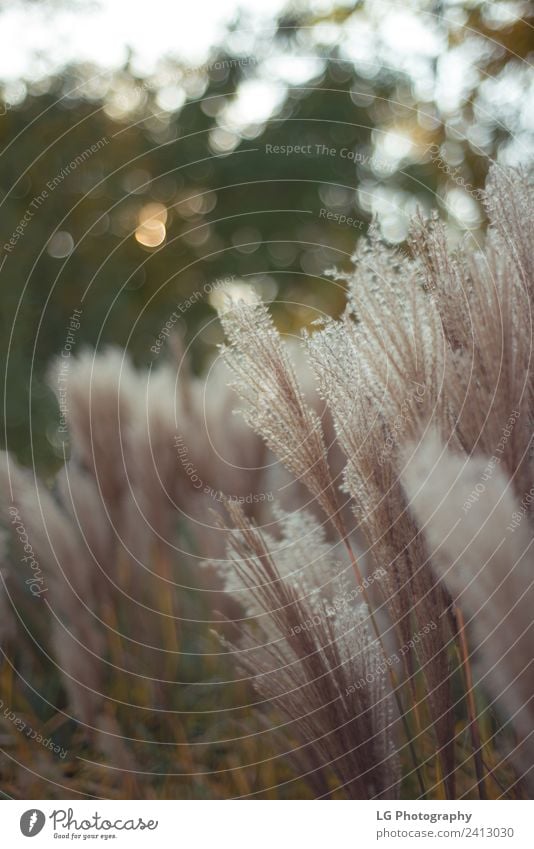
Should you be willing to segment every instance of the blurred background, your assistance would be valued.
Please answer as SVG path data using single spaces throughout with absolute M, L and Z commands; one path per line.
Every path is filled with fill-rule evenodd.
M 527 167 L 533 152 L 534 83 L 528 67 L 534 42 L 526 2 L 371 0 L 360 2 L 256 0 L 198 0 L 190 4 L 161 0 L 132 5 L 115 0 L 53 2 L 0 2 L 0 248 L 1 348 L 6 420 L 2 441 L 22 462 L 53 470 L 63 449 L 58 407 L 46 383 L 46 372 L 53 355 L 112 343 L 126 347 L 137 364 L 146 365 L 166 356 L 163 329 L 169 324 L 186 338 L 196 371 L 204 369 L 222 338 L 213 312 L 223 282 L 245 294 L 251 287 L 273 304 L 279 326 L 290 333 L 325 313 L 337 316 L 345 303 L 342 288 L 324 273 L 333 266 L 348 268 L 355 245 L 375 216 L 383 237 L 403 248 L 412 215 L 438 206 L 454 238 L 482 239 L 485 225 L 479 191 L 492 161 Z

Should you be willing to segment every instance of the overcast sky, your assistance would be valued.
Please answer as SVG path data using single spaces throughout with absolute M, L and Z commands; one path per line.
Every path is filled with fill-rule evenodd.
M 53 66 L 61 66 L 69 60 L 90 60 L 106 67 L 116 67 L 125 61 L 127 45 L 132 48 L 140 71 L 149 73 L 157 59 L 167 54 L 179 55 L 194 64 L 201 62 L 210 46 L 220 41 L 226 27 L 241 6 L 260 28 L 262 19 L 268 22 L 285 4 L 285 0 L 149 0 L 145 2 L 122 0 L 90 0 L 77 8 L 62 4 L 54 10 L 49 3 L 28 4 L 9 2 L 0 15 L 1 38 L 0 63 L 0 78 L 6 80 L 41 75 Z

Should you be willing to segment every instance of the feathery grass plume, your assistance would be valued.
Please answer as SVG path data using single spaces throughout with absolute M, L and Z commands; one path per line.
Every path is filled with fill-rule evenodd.
M 206 382 L 191 377 L 182 361 L 179 376 L 169 363 L 149 371 L 135 371 L 128 356 L 112 348 L 100 353 L 86 351 L 69 361 L 67 372 L 60 361 L 55 364 L 48 381 L 56 393 L 65 388 L 65 416 L 68 424 L 71 456 L 69 468 L 73 465 L 92 476 L 115 536 L 134 561 L 145 561 L 155 540 L 170 541 L 175 534 L 177 520 L 190 518 L 196 544 L 204 556 L 221 552 L 220 534 L 208 527 L 205 518 L 209 508 L 215 506 L 219 489 L 239 497 L 266 488 L 263 480 L 264 448 L 262 441 L 237 419 L 230 428 L 226 421 L 232 392 L 226 386 L 219 366 L 210 384 L 216 390 L 206 399 Z M 176 438 L 182 438 L 186 457 L 183 462 L 176 446 Z
M 227 466 L 216 454 L 211 441 L 220 430 L 231 390 L 227 389 L 205 405 L 203 381 L 193 380 L 183 367 L 178 378 L 169 364 L 149 372 L 135 371 L 127 356 L 111 348 L 99 355 L 86 352 L 71 361 L 67 372 L 56 366 L 55 388 L 67 385 L 65 411 L 70 433 L 71 458 L 56 479 L 59 498 L 74 523 L 78 525 L 93 559 L 93 573 L 109 579 L 101 582 L 99 595 L 108 625 L 115 617 L 114 611 L 120 610 L 124 628 L 151 646 L 158 631 L 156 598 L 175 583 L 175 547 L 188 518 L 191 526 L 186 533 L 201 556 L 221 554 L 221 533 L 206 521 L 207 510 L 216 503 L 205 490 L 215 493 L 217 482 L 222 488 Z M 262 466 L 263 448 L 261 440 L 236 419 L 237 427 L 228 429 L 223 448 L 234 462 L 230 491 L 246 495 L 252 482 L 238 464 L 238 445 L 247 450 L 251 466 Z M 177 592 L 166 592 L 164 615 L 174 615 Z M 183 435 L 188 464 L 182 464 L 175 443 L 176 434 Z M 194 475 L 188 474 L 189 466 L 193 467 Z
M 64 391 L 64 411 L 69 433 L 72 457 L 93 473 L 105 503 L 114 521 L 120 522 L 120 510 L 126 479 L 123 444 L 125 435 L 135 409 L 140 388 L 138 379 L 126 355 L 117 349 L 111 348 L 100 354 L 87 350 L 69 361 L 68 371 L 63 369 L 61 359 L 55 362 L 49 376 L 49 385 L 59 398 L 60 391 Z
M 169 369 L 157 370 L 149 383 L 147 374 L 134 371 L 128 356 L 117 350 L 110 348 L 101 353 L 86 351 L 71 360 L 67 373 L 61 370 L 61 362 L 57 363 L 50 377 L 50 386 L 57 392 L 59 386 L 66 386 L 65 416 L 68 424 L 71 458 L 64 473 L 67 478 L 73 469 L 88 473 L 83 493 L 93 501 L 101 501 L 97 509 L 98 523 L 105 534 L 109 525 L 118 542 L 123 541 L 128 549 L 133 541 L 140 542 L 141 551 L 132 550 L 132 554 L 142 560 L 146 556 L 147 548 L 138 532 L 139 521 L 146 515 L 144 540 L 150 532 L 146 528 L 146 521 L 164 521 L 169 511 L 166 500 L 166 488 L 172 475 L 176 475 L 176 459 L 173 453 L 174 406 L 168 416 L 166 407 L 172 404 L 174 381 Z M 67 493 L 68 484 L 64 481 L 63 494 L 68 502 L 73 493 Z M 148 438 L 142 439 L 152 419 L 154 425 Z M 108 522 L 100 523 L 102 509 L 108 515 Z M 139 500 L 137 515 L 132 506 Z M 150 406 L 146 401 L 150 389 Z M 83 485 L 77 473 L 78 485 Z
M 352 567 L 347 558 L 346 548 L 340 543 L 333 543 L 326 539 L 326 531 L 309 512 L 304 510 L 289 513 L 274 504 L 273 515 L 278 532 L 277 536 L 262 529 L 261 534 L 262 540 L 282 579 L 301 600 L 307 604 L 314 616 L 323 615 L 325 608 L 329 616 L 346 606 L 354 606 L 354 600 L 360 600 L 363 592 L 362 587 L 340 588 L 340 581 L 346 580 L 346 571 L 352 572 Z M 256 600 L 249 581 L 245 584 L 232 556 L 230 560 L 208 561 L 207 565 L 213 567 L 223 580 L 225 592 L 231 594 L 238 602 L 247 619 L 256 618 L 264 630 L 268 631 L 270 616 Z
M 230 344 L 222 349 L 224 358 L 236 377 L 233 386 L 246 405 L 241 412 L 245 420 L 265 441 L 278 458 L 307 488 L 342 538 L 347 537 L 330 472 L 320 419 L 306 402 L 299 387 L 296 374 L 266 306 L 258 298 L 250 302 L 229 302 L 220 312 L 220 319 Z
M 425 224 L 420 218 L 413 227 L 411 244 L 425 275 L 426 286 L 437 305 L 451 350 L 447 363 L 443 399 L 449 410 L 450 424 L 446 432 L 448 439 L 451 433 L 459 447 L 470 454 L 475 450 L 498 459 L 513 479 L 517 495 L 528 490 L 533 481 L 529 459 L 532 426 L 533 377 L 530 261 L 525 247 L 532 241 L 532 189 L 518 173 L 499 174 L 495 168 L 490 173 L 487 193 L 490 223 L 484 250 L 469 253 L 463 248 L 451 254 L 448 249 L 443 225 L 435 220 Z
M 58 470 L 55 480 L 55 493 L 59 503 L 73 527 L 77 529 L 86 547 L 91 563 L 90 571 L 96 594 L 103 599 L 109 595 L 110 583 L 104 576 L 108 575 L 116 582 L 119 578 L 116 567 L 117 551 L 117 534 L 107 513 L 95 479 L 92 474 L 79 465 L 74 459 Z
M 447 649 L 451 636 L 448 619 L 444 614 L 450 601 L 429 568 L 427 553 L 416 526 L 408 512 L 396 469 L 397 447 L 416 431 L 421 417 L 441 414 L 439 394 L 445 368 L 444 342 L 439 314 L 432 301 L 425 295 L 417 263 L 380 243 L 373 232 L 370 239 L 362 243 L 354 257 L 355 269 L 349 279 L 349 304 L 342 321 L 327 321 L 318 331 L 304 336 L 320 394 L 324 398 L 333 417 L 338 440 L 346 457 L 345 486 L 353 501 L 354 512 L 367 542 L 366 555 L 386 569 L 379 585 L 400 645 L 409 644 L 413 632 L 433 621 L 436 625 L 415 650 L 426 680 L 428 706 L 438 743 L 449 795 L 454 798 L 454 718 L 448 706 L 452 703 L 451 672 Z M 415 704 L 415 668 L 411 654 L 403 657 Z
M 210 367 L 208 380 L 197 381 L 195 385 L 196 416 L 192 419 L 189 437 L 201 470 L 203 478 L 222 499 L 222 493 L 239 499 L 251 494 L 269 495 L 272 501 L 273 478 L 272 469 L 274 464 L 269 462 L 269 452 L 262 438 L 249 427 L 240 415 L 232 416 L 236 398 L 235 393 L 229 385 L 232 375 L 230 370 L 222 358 L 218 358 Z M 260 519 L 262 511 L 257 505 L 264 502 L 249 500 L 250 514 Z
M 404 466 L 402 478 L 412 510 L 427 539 L 433 566 L 447 587 L 453 599 L 467 613 L 467 625 L 473 636 L 480 682 L 502 709 L 502 717 L 516 730 L 518 742 L 513 755 L 532 790 L 533 783 L 534 745 L 532 734 L 534 722 L 534 670 L 532 652 L 532 612 L 534 601 L 532 570 L 534 538 L 531 525 L 526 515 L 514 528 L 514 516 L 520 516 L 511 481 L 502 470 L 496 469 L 490 478 L 486 477 L 487 461 L 482 457 L 466 457 L 452 452 L 444 445 L 436 432 L 430 432 L 421 441 L 406 448 L 403 454 Z M 468 512 L 461 509 L 473 492 L 479 493 Z
M 359 244 L 348 288 L 349 306 L 341 321 L 326 321 L 300 349 L 309 356 L 320 392 L 309 400 L 298 357 L 282 342 L 262 304 L 237 304 L 222 316 L 231 343 L 226 353 L 247 410 L 228 425 L 229 394 L 222 359 L 204 382 L 161 367 L 150 373 L 136 371 L 118 350 L 57 363 L 52 385 L 60 396 L 69 427 L 71 455 L 50 489 L 2 457 L 0 476 L 2 522 L 11 535 L 2 570 L 15 610 L 7 625 L 17 637 L 8 641 L 0 586 L 0 637 L 8 661 L 0 671 L 15 711 L 31 710 L 26 680 L 47 706 L 31 725 L 45 721 L 69 738 L 74 762 L 87 757 L 64 788 L 68 795 L 172 794 L 223 796 L 268 792 L 363 797 L 389 797 L 399 793 L 399 753 L 406 767 L 403 793 L 417 793 L 399 737 L 425 761 L 423 791 L 434 797 L 472 794 L 471 758 L 464 759 L 464 696 L 450 689 L 455 642 L 462 656 L 471 733 L 475 727 L 462 609 L 478 663 L 478 679 L 515 730 L 517 774 L 532 768 L 532 684 L 530 551 L 533 519 L 531 306 L 532 302 L 532 187 L 523 175 L 492 170 L 485 199 L 491 225 L 483 249 L 449 251 L 444 228 L 436 220 L 415 222 L 411 240 L 413 259 L 379 243 L 375 232 Z M 244 606 L 224 627 L 235 640 L 230 652 L 214 652 L 206 603 L 180 584 L 189 566 L 178 552 L 186 538 L 196 556 L 221 557 L 227 532 L 208 533 L 208 508 L 221 507 L 217 494 L 268 491 L 266 476 L 296 475 L 333 523 L 324 532 L 306 512 L 276 513 L 272 533 L 260 532 L 231 500 L 230 562 L 221 568 L 228 591 Z M 39 749 L 19 758 L 9 761 L 7 787 L 30 798 L 64 786 L 65 770 Z M 346 559 L 327 538 L 332 529 L 344 538 L 351 505 L 366 545 L 367 573 L 381 569 L 374 597 L 349 582 Z M 499 738 L 483 735 L 486 787 L 520 796 L 508 757 L 497 763 Z M 247 681 L 232 675 L 232 664 L 252 680 L 263 706 L 261 731 L 234 739 L 236 707 L 248 730 L 253 717 Z M 346 506 L 336 492 L 326 453 L 331 419 L 335 426 L 334 448 L 343 459 Z M 271 730 L 281 717 L 282 759 L 290 752 L 302 781 L 274 764 Z M 35 599 L 25 581 L 34 574 L 22 559 L 26 536 L 48 591 Z M 148 773 L 189 775 L 133 785 L 121 778 L 140 761 Z M 197 488 L 172 444 L 177 433 L 183 437 L 188 462 L 211 494 Z M 265 443 L 283 458 L 289 472 L 274 464 L 265 470 Z M 395 690 L 388 681 L 389 646 L 403 657 L 394 671 Z M 368 627 L 378 622 L 388 653 Z M 85 723 L 96 732 L 90 735 L 66 728 Z M 185 620 L 178 641 L 175 626 L 177 608 Z M 436 624 L 418 641 L 411 638 L 429 622 Z M 206 681 L 219 683 L 230 680 L 215 696 Z M 401 695 L 401 716 L 391 701 Z
M 31 550 L 33 572 L 22 562 L 16 566 L 42 582 L 38 584 L 40 605 L 45 605 L 51 629 L 53 650 L 77 717 L 82 724 L 90 725 L 94 722 L 100 702 L 100 659 L 104 650 L 103 635 L 91 613 L 96 607 L 95 589 L 86 551 L 76 532 L 47 489 L 29 476 L 18 471 L 13 460 L 7 459 L 1 470 L 4 484 L 9 469 L 13 498 L 11 509 L 17 510 L 16 523 L 11 522 L 11 528 L 14 538 L 18 535 Z
M 488 180 L 485 202 L 490 224 L 483 251 L 467 251 L 464 245 L 452 254 L 448 249 L 444 227 L 434 218 L 429 224 L 418 219 L 412 232 L 411 245 L 424 273 L 426 289 L 438 307 L 450 351 L 447 361 L 442 400 L 441 432 L 450 445 L 467 453 L 486 456 L 483 480 L 491 477 L 498 466 L 507 471 L 519 499 L 533 484 L 531 457 L 533 384 L 532 335 L 532 259 L 530 255 L 532 238 L 533 187 L 524 174 L 492 167 Z M 466 512 L 479 497 L 474 490 L 463 508 Z M 470 712 L 474 713 L 474 697 L 468 694 L 471 704 Z M 462 628 L 459 622 L 459 638 L 463 647 Z M 479 762 L 477 770 L 482 775 L 482 766 Z
M 18 560 L 17 555 L 8 566 L 12 583 L 28 583 L 27 577 L 18 575 L 22 570 L 39 580 L 40 597 L 32 600 L 40 608 L 35 622 L 28 620 L 27 601 L 18 593 L 17 602 L 29 631 L 23 634 L 26 653 L 37 653 L 41 666 L 51 663 L 53 671 L 59 673 L 68 697 L 67 714 L 75 720 L 86 739 L 104 734 L 109 679 L 108 642 L 110 637 L 105 620 L 105 609 L 120 606 L 120 595 L 107 579 L 107 573 L 117 577 L 110 567 L 116 556 L 109 531 L 109 524 L 98 492 L 90 477 L 74 462 L 59 472 L 55 495 L 30 475 L 19 469 L 12 459 L 5 456 L 1 467 L 2 489 L 6 491 L 8 474 L 12 496 L 11 509 L 16 511 L 16 521 L 10 525 L 16 547 L 22 539 L 31 552 L 31 568 Z M 125 745 L 119 738 L 113 751 Z
M 532 217 L 534 205 L 534 186 L 530 175 L 525 170 L 505 169 L 493 166 L 488 173 L 484 203 L 499 250 L 503 250 L 519 275 L 523 285 L 527 288 L 531 301 L 534 297 L 534 261 L 532 251 L 532 232 L 534 224 Z
M 92 571 L 93 578 L 101 577 L 99 597 L 109 605 L 118 603 L 115 597 L 120 585 L 126 590 L 125 566 L 127 562 L 138 572 L 149 556 L 151 535 L 140 522 L 139 509 L 136 510 L 132 482 L 135 466 L 129 451 L 130 435 L 136 422 L 143 417 L 142 401 L 144 382 L 142 374 L 135 372 L 127 355 L 111 347 L 100 353 L 87 350 L 68 361 L 68 369 L 64 368 L 61 360 L 56 361 L 49 377 L 51 388 L 57 393 L 64 392 L 64 414 L 68 425 L 70 457 L 57 477 L 57 492 L 63 507 L 84 537 L 93 562 Z
M 413 432 L 419 421 L 421 409 L 431 412 L 435 409 L 444 367 L 443 344 L 439 315 L 422 291 L 415 264 L 395 250 L 379 243 L 374 233 L 369 242 L 365 241 L 354 256 L 355 269 L 349 278 L 349 302 L 346 314 L 341 321 L 326 321 L 321 329 L 305 337 L 311 365 L 316 377 L 319 393 L 327 403 L 335 424 L 337 438 L 346 457 L 345 481 L 347 489 L 359 504 L 358 519 L 363 522 L 373 521 L 373 511 L 383 505 L 388 509 L 384 476 L 390 474 L 386 467 L 392 467 L 398 444 Z M 381 537 L 380 525 L 372 529 L 371 539 L 375 541 Z
M 461 251 L 450 252 L 448 244 L 445 224 L 439 218 L 437 211 L 433 211 L 429 219 L 425 219 L 420 212 L 412 220 L 408 240 L 413 256 L 419 267 L 425 291 L 436 306 L 439 311 L 445 337 L 450 351 L 454 351 L 460 346 L 465 346 L 468 336 L 467 298 L 470 288 L 465 258 Z
M 301 532 L 312 532 L 325 545 L 323 534 L 310 517 L 283 516 L 283 536 L 271 553 L 271 543 L 245 516 L 240 507 L 231 503 L 227 506 L 236 529 L 230 534 L 228 555 L 235 570 L 235 576 L 227 585 L 234 592 L 240 587 L 248 613 L 254 612 L 254 622 L 239 626 L 240 635 L 234 644 L 226 643 L 236 662 L 251 679 L 258 693 L 266 703 L 274 704 L 285 720 L 282 727 L 289 753 L 313 787 L 317 796 L 327 796 L 337 789 L 350 798 L 397 798 L 401 769 L 393 738 L 394 714 L 381 648 L 369 632 L 369 614 L 365 605 L 354 606 L 347 614 L 332 611 L 332 593 L 347 594 L 349 588 L 343 580 L 328 579 L 329 560 L 324 564 L 320 558 L 310 561 L 310 551 L 301 545 Z M 327 580 L 326 597 L 307 590 L 309 586 L 320 590 Z M 283 577 L 277 563 L 285 570 L 291 567 L 290 551 L 294 555 L 292 572 Z M 307 568 L 310 564 L 315 575 L 309 583 Z M 330 774 L 336 777 L 336 789 L 329 781 Z
M 173 440 L 179 423 L 207 484 L 215 465 L 221 486 L 224 474 L 204 433 L 211 437 L 220 409 L 211 408 L 209 423 L 204 422 L 203 382 L 177 383 L 171 368 L 159 368 L 150 375 L 133 370 L 127 356 L 113 349 L 97 355 L 87 352 L 69 362 L 68 372 L 57 365 L 52 387 L 67 389 L 64 409 L 69 426 L 70 458 L 57 474 L 52 492 L 13 464 L 11 471 L 13 502 L 19 510 L 48 586 L 47 603 L 33 604 L 31 635 L 38 634 L 36 645 L 51 658 L 52 673 L 59 676 L 68 696 L 68 711 L 107 754 L 112 762 L 119 746 L 123 765 L 131 756 L 116 727 L 116 741 L 108 730 L 116 720 L 108 708 L 118 694 L 130 717 L 144 723 L 149 704 L 174 704 L 176 688 L 173 684 L 179 648 L 175 632 L 176 612 L 183 602 L 173 579 L 179 565 L 174 549 L 179 516 L 174 504 L 187 509 L 194 488 L 188 476 L 180 468 Z M 264 451 L 262 441 L 236 420 L 239 428 L 224 436 L 237 465 L 239 445 L 250 450 L 251 465 L 257 464 Z M 234 489 L 248 492 L 248 482 L 240 469 L 234 470 Z M 212 499 L 203 494 L 196 515 L 204 520 Z M 203 555 L 220 553 L 221 535 L 218 531 L 217 547 L 197 547 Z M 25 622 L 28 592 L 17 598 Z M 227 389 L 218 400 L 223 410 L 231 391 Z M 17 561 L 9 564 L 10 577 L 17 577 Z M 167 558 L 163 558 L 157 544 L 167 544 Z M 205 545 L 205 529 L 197 537 Z M 2 491 L 9 494 L 7 476 Z
M 358 372 L 362 363 L 353 335 L 347 330 L 346 320 L 342 323 L 328 321 L 322 329 L 307 338 L 307 345 L 312 367 L 317 377 L 319 393 L 328 403 L 332 413 L 338 441 L 347 459 L 344 475 L 346 487 L 354 501 L 359 530 L 363 532 L 367 545 L 366 556 L 371 558 L 375 569 L 383 564 L 395 564 L 398 549 L 384 535 L 384 529 L 396 529 L 398 516 L 391 516 L 392 497 L 385 497 L 385 493 L 391 494 L 392 479 L 391 464 L 377 462 L 386 440 L 387 430 L 377 416 L 376 409 L 366 393 L 359 394 L 357 387 Z M 383 579 L 389 603 L 394 606 L 391 619 L 400 626 L 404 643 L 410 636 L 409 614 L 411 597 L 406 582 L 395 565 L 386 571 Z
M 139 521 L 146 523 L 146 533 L 151 529 L 158 535 L 168 536 L 170 532 L 169 523 L 176 504 L 175 499 L 178 488 L 177 479 L 183 486 L 185 475 L 181 475 L 174 444 L 179 418 L 176 375 L 168 364 L 158 369 L 151 371 L 141 385 L 136 410 L 126 437 L 125 459 L 129 481 L 139 510 Z
M 181 372 L 177 377 L 171 366 L 160 367 L 149 374 L 139 401 L 139 408 L 128 434 L 125 453 L 130 483 L 140 514 L 139 520 L 147 524 L 160 537 L 169 539 L 177 519 L 188 520 L 188 536 L 192 531 L 197 546 L 204 555 L 221 553 L 221 533 L 206 520 L 211 508 L 222 510 L 222 490 L 238 498 L 264 490 L 264 444 L 237 416 L 228 426 L 232 391 L 225 385 L 230 373 L 220 361 L 212 370 L 208 384 L 203 380 L 189 378 Z M 253 508 L 262 502 L 251 499 Z

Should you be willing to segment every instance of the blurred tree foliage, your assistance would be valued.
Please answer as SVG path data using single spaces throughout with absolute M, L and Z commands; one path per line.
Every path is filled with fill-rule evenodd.
M 341 291 L 323 272 L 333 265 L 346 266 L 358 236 L 365 230 L 375 207 L 365 199 L 378 194 L 390 199 L 399 216 L 407 219 L 418 203 L 429 209 L 452 183 L 426 151 L 431 144 L 441 145 L 444 156 L 474 188 L 483 186 L 489 163 L 512 132 L 500 119 L 484 123 L 476 109 L 481 76 L 476 76 L 459 112 L 443 116 L 431 98 L 418 103 L 408 73 L 383 66 L 365 75 L 335 47 L 319 47 L 308 39 L 313 26 L 326 23 L 305 14 L 281 21 L 273 42 L 280 53 L 318 53 L 317 74 L 302 85 L 288 84 L 270 119 L 254 124 L 231 125 L 227 116 L 241 88 L 262 74 L 258 58 L 223 49 L 203 68 L 194 70 L 166 62 L 158 79 L 139 79 L 128 64 L 121 72 L 104 74 L 88 67 L 70 67 L 60 75 L 29 85 L 24 101 L 0 112 L 0 179 L 2 266 L 2 349 L 7 417 L 4 440 L 23 462 L 53 463 L 58 409 L 44 381 L 47 364 L 67 344 L 69 316 L 81 309 L 80 327 L 75 334 L 75 348 L 113 343 L 126 347 L 140 365 L 155 360 L 151 348 L 167 318 L 177 309 L 198 369 L 212 354 L 220 336 L 204 287 L 230 275 L 257 286 L 266 298 L 284 301 L 277 318 L 287 331 L 317 317 L 319 312 L 337 314 L 344 300 Z M 484 67 L 495 77 L 529 52 L 527 23 L 520 20 L 498 26 L 477 7 L 468 11 L 469 38 L 493 39 L 483 56 Z M 412 138 L 411 154 L 395 159 L 389 172 L 371 159 L 382 134 L 400 129 Z M 166 238 L 150 247 L 139 228 L 149 216 Z M 328 23 L 347 18 L 353 10 L 344 7 L 329 16 Z M 286 155 L 275 148 L 299 145 L 307 151 Z M 479 128 L 476 145 L 469 136 L 469 126 Z M 354 218 L 355 224 L 340 223 L 335 214 Z M 448 35 L 449 49 L 455 49 L 455 31 Z M 162 77 L 166 107 L 161 106 Z

